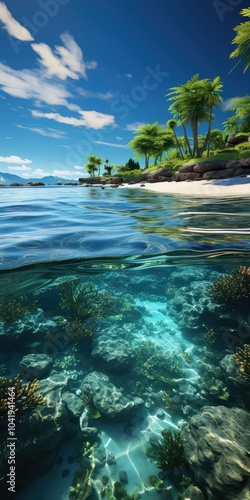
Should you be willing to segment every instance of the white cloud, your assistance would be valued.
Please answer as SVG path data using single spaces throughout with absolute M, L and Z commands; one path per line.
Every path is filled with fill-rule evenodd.
M 77 89 L 79 94 L 83 97 L 89 98 L 93 98 L 102 100 L 106 101 L 110 101 L 114 98 L 114 94 L 110 91 L 106 92 L 106 93 L 90 91 L 85 90 L 85 89 L 80 88 L 78 89 Z
M 140 122 L 133 122 L 135 123 L 127 124 L 125 128 L 126 130 L 135 131 L 139 129 L 143 124 L 144 126 L 144 123 Z
M 124 73 L 126 74 L 121 74 L 117 75 L 117 78 L 126 78 L 130 79 L 134 77 L 133 76 L 131 73 Z
M 21 166 L 8 166 L 8 169 L 14 171 L 28 171 L 32 170 L 31 167 L 25 166 L 27 165 L 23 165 Z
M 73 167 L 74 169 L 79 170 L 83 167 L 81 166 L 77 165 Z
M 94 61 L 84 63 L 83 54 L 81 49 L 70 34 L 64 32 L 60 37 L 64 44 L 64 46 L 55 46 L 54 54 L 50 47 L 46 43 L 31 44 L 33 50 L 40 56 L 39 63 L 45 68 L 46 72 L 49 77 L 54 76 L 63 80 L 70 78 L 77 80 L 81 77 L 87 79 L 86 69 L 95 69 L 98 64 Z
M 17 127 L 18 128 L 25 129 L 38 134 L 46 137 L 50 137 L 58 139 L 65 139 L 65 132 L 64 132 L 50 128 L 48 130 L 36 127 L 28 127 L 20 125 L 16 125 Z
M 67 179 L 72 179 L 76 180 L 80 177 L 81 177 L 85 176 L 85 172 L 78 170 L 80 171 L 72 171 L 74 172 L 67 170 L 58 170 L 54 169 L 51 175 L 58 176 L 56 177 L 61 177 Z M 83 167 L 79 167 L 77 168 L 81 168 Z
M 98 144 L 114 147 L 119 148 L 123 148 L 123 149 L 127 148 L 127 145 L 121 144 L 112 143 L 101 141 L 93 141 L 97 144 Z
M 33 171 L 27 174 L 26 173 L 22 173 L 22 177 L 25 178 L 41 178 L 45 176 L 49 176 L 52 174 L 49 172 L 47 172 L 42 169 L 34 169 L 36 170 L 31 170 Z
M 19 40 L 24 41 L 30 41 L 34 40 L 34 39 L 29 31 L 13 18 L 12 14 L 9 11 L 4 2 L 0 2 L 0 20 L 3 24 L 3 28 L 8 32 L 8 34 Z
M 4 92 L 15 97 L 27 99 L 34 99 L 52 105 L 63 105 L 67 106 L 67 98 L 71 96 L 67 89 L 63 85 L 55 83 L 50 83 L 43 78 L 42 75 L 37 72 L 28 70 L 15 70 L 0 62 L 0 86 Z
M 44 113 L 36 110 L 32 110 L 32 116 L 40 118 L 45 118 L 56 121 L 62 123 L 74 126 L 83 126 L 87 128 L 100 129 L 108 125 L 113 125 L 115 122 L 114 116 L 97 112 L 98 111 L 78 111 L 82 116 L 82 118 L 71 117 L 63 116 L 58 113 Z
M 27 159 L 23 159 L 18 156 L 12 155 L 7 157 L 0 156 L 0 162 L 5 163 L 25 164 L 28 164 L 32 163 L 32 160 Z

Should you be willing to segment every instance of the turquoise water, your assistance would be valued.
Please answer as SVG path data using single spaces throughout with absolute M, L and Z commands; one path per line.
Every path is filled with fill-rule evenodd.
M 8 498 L 9 451 L 6 446 L 10 430 L 6 410 L 6 387 L 14 387 L 16 401 L 15 430 L 15 496 L 19 499 L 129 499 L 185 498 L 184 492 L 189 483 L 199 487 L 208 498 L 231 498 L 215 490 L 210 494 L 186 456 L 178 467 L 162 467 L 159 461 L 159 444 L 164 442 L 160 431 L 167 429 L 178 432 L 207 406 L 249 409 L 249 392 L 250 370 L 243 373 L 241 366 L 232 360 L 238 349 L 250 344 L 249 317 L 250 291 L 250 230 L 249 225 L 250 203 L 247 198 L 210 199 L 166 196 L 138 189 L 86 188 L 80 187 L 2 188 L 0 206 L 1 232 L 0 257 L 0 349 L 1 353 L 0 392 L 0 487 L 3 498 Z M 33 400 L 28 391 L 28 384 L 35 388 Z

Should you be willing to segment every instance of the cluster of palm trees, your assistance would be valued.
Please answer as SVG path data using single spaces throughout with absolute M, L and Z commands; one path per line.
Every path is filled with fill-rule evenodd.
M 166 96 L 171 103 L 168 109 L 174 115 L 174 119 L 167 121 L 167 129 L 160 128 L 158 123 L 144 125 L 135 132 L 136 136 L 128 145 L 135 152 L 137 157 L 145 156 L 145 168 L 148 168 L 149 158 L 155 158 L 155 163 L 161 157 L 162 153 L 174 147 L 178 152 L 180 158 L 184 159 L 183 149 L 192 158 L 200 157 L 205 152 L 209 156 L 211 144 L 221 145 L 222 133 L 216 129 L 212 130 L 213 116 L 213 109 L 219 107 L 223 101 L 221 94 L 224 86 L 219 76 L 215 77 L 212 81 L 208 79 L 200 79 L 199 74 L 195 74 L 190 80 L 180 86 L 170 88 Z M 250 95 L 231 99 L 227 109 L 233 110 L 235 114 L 223 122 L 225 134 L 232 135 L 240 131 L 247 133 L 250 129 Z M 233 28 L 237 34 L 232 42 L 238 47 L 230 54 L 230 58 L 239 57 L 238 63 L 245 60 L 244 73 L 250 66 L 250 20 Z M 203 122 L 207 122 L 207 134 L 201 138 L 199 131 L 199 125 Z M 178 124 L 183 128 L 183 137 L 178 138 L 174 130 Z M 243 16 L 250 18 L 250 7 L 240 11 Z M 192 138 L 188 136 L 187 130 L 191 130 Z
M 213 80 L 199 78 L 199 74 L 195 74 L 192 78 L 182 85 L 170 88 L 166 95 L 167 101 L 171 103 L 168 109 L 173 116 L 167 123 L 166 128 L 161 126 L 156 121 L 152 124 L 145 124 L 135 131 L 135 137 L 129 142 L 128 147 L 135 152 L 137 158 L 145 156 L 145 168 L 148 168 L 150 159 L 154 159 L 155 164 L 161 159 L 163 154 L 170 149 L 175 149 L 179 158 L 184 159 L 185 153 L 191 158 L 200 157 L 205 154 L 209 157 L 211 146 L 220 149 L 223 142 L 223 134 L 219 129 L 212 129 L 214 109 L 219 107 L 223 101 L 222 95 L 223 87 L 220 77 L 216 76 Z M 231 99 L 227 109 L 234 111 L 234 115 L 223 122 L 224 131 L 227 135 L 232 135 L 240 131 L 249 133 L 250 127 L 250 95 Z M 250 66 L 250 20 L 235 27 L 236 35 L 231 44 L 237 44 L 236 49 L 230 54 L 229 58 L 239 58 L 239 62 L 245 61 L 244 73 Z M 96 171 L 100 176 L 100 168 L 103 160 L 94 155 L 88 155 L 88 161 L 86 168 L 90 175 L 94 176 Z M 205 137 L 199 134 L 199 124 L 207 122 L 207 129 Z M 113 170 L 107 159 L 103 167 L 109 176 Z M 175 130 L 177 125 L 182 127 L 183 137 L 177 137 Z M 250 7 L 241 11 L 242 16 L 250 18 Z M 188 136 L 188 131 L 191 131 L 191 137 Z
M 87 165 L 86 163 L 85 168 L 91 177 L 95 177 L 95 173 L 97 172 L 97 175 L 100 176 L 101 167 L 103 163 L 103 159 L 95 155 L 93 155 L 89 154 L 87 158 L 88 160 Z M 113 166 L 110 165 L 108 159 L 106 159 L 104 164 L 103 166 L 108 175 L 112 175 Z

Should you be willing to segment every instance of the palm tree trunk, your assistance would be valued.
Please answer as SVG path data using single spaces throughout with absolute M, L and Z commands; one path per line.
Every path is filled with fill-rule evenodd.
M 194 152 L 193 157 L 200 157 L 200 151 L 198 143 L 198 124 L 196 120 L 192 120 L 191 122 L 190 120 L 190 125 L 192 130 L 194 143 Z
M 188 150 L 189 153 L 192 158 L 193 156 L 193 155 L 190 145 L 187 134 L 186 128 L 184 122 L 181 121 L 182 127 L 183 127 L 184 135 L 184 136 Z
M 208 129 L 206 137 L 203 148 L 202 147 L 202 152 L 204 152 L 208 146 L 207 155 L 208 156 L 209 156 L 210 150 L 210 136 L 211 132 L 212 116 L 212 108 L 211 106 L 209 116 Z
M 176 141 L 177 147 L 180 153 L 182 159 L 184 159 L 184 157 L 179 143 L 178 138 L 176 134 L 174 127 L 172 130 L 173 130 L 175 139 Z

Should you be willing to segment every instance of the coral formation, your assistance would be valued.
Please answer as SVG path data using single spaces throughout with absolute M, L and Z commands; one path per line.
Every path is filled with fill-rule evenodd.
M 112 301 L 110 296 L 105 292 L 101 292 L 91 283 L 86 283 L 82 285 L 81 281 L 73 279 L 65 282 L 59 285 L 60 305 L 62 308 L 67 310 L 70 320 L 75 321 L 81 320 L 82 321 L 89 319 L 90 317 L 99 318 L 104 316 L 108 311 L 112 310 Z
M 209 294 L 211 298 L 215 303 L 223 305 L 228 309 L 233 310 L 240 307 L 242 308 L 249 307 L 250 301 L 250 275 L 247 268 L 241 266 L 229 274 L 228 275 L 224 275 L 216 279 L 212 285 L 209 290 Z
M 14 395 L 14 411 L 16 412 L 20 411 L 21 412 L 30 408 L 34 407 L 38 405 L 44 404 L 44 399 L 42 395 L 37 392 L 39 388 L 39 380 L 34 380 L 31 382 L 25 383 L 20 379 L 19 375 L 15 375 L 10 379 L 4 377 L 0 379 L 0 420 L 7 416 L 9 400 L 8 401 L 10 388 L 12 389 L 11 391 Z
M 250 345 L 248 344 L 244 344 L 243 349 L 241 347 L 237 347 L 235 355 L 232 356 L 232 358 L 235 362 L 239 366 L 237 374 L 244 379 L 249 381 L 250 379 Z
M 88 338 L 92 337 L 95 331 L 94 325 L 92 324 L 87 325 L 82 323 L 83 322 L 79 319 L 75 319 L 77 320 L 68 321 L 65 326 L 66 338 L 76 343 L 79 343 L 83 341 L 87 338 Z
M 82 395 L 80 399 L 81 399 L 84 405 L 88 407 L 88 414 L 89 418 L 97 418 L 101 417 L 101 413 L 100 412 L 95 406 L 93 399 L 93 395 L 89 394 L 86 394 Z
M 92 482 L 91 478 L 92 472 L 91 470 L 79 470 L 75 472 L 73 482 L 71 488 L 70 486 L 69 495 L 69 500 L 86 500 L 91 498 L 92 492 Z
M 134 349 L 134 353 L 136 364 L 136 369 L 138 374 L 154 382 L 160 381 L 164 382 L 166 378 L 178 378 L 183 376 L 183 370 L 180 362 L 176 354 L 171 352 L 167 353 L 161 352 L 157 346 L 152 342 L 148 341 L 146 342 L 142 342 L 137 344 Z
M 184 460 L 184 452 L 183 443 L 180 432 L 174 431 L 170 429 L 165 429 L 161 432 L 164 442 L 158 444 L 156 452 L 158 459 L 156 465 L 164 471 L 180 467 Z
M 38 306 L 36 301 L 31 302 L 25 297 L 20 297 L 19 299 L 5 300 L 0 300 L 0 322 L 4 322 L 11 323 L 21 318 L 28 312 Z

